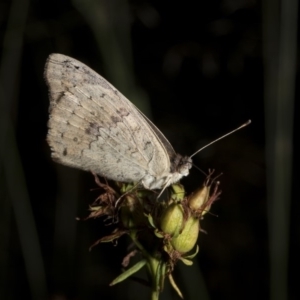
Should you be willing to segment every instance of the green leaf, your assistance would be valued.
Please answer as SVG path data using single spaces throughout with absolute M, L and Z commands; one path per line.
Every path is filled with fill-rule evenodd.
M 166 272 L 166 264 L 161 260 L 160 260 L 157 265 L 157 267 L 154 274 L 154 280 L 155 290 L 160 292 L 163 289 L 165 276 Z
M 180 259 L 185 265 L 189 266 L 193 265 L 193 261 L 190 260 L 182 257 Z
M 187 256 L 184 256 L 184 258 L 188 259 L 192 259 L 198 254 L 199 250 L 199 246 L 197 244 L 195 253 Z
M 110 284 L 110 286 L 112 286 L 123 281 L 129 277 L 130 276 L 137 272 L 146 264 L 146 260 L 144 259 L 143 259 L 130 268 L 125 271 L 113 280 Z
M 170 282 L 172 286 L 179 296 L 179 297 L 183 299 L 183 296 L 180 290 L 174 280 L 174 277 L 173 279 L 171 272 L 168 277 Z
M 155 226 L 153 218 L 151 214 L 145 214 L 146 218 L 147 217 L 150 224 L 153 228 L 156 228 L 156 226 Z
M 157 228 L 156 230 L 155 228 L 154 233 L 158 238 L 164 238 L 164 236 L 161 232 L 161 230 L 160 232 Z

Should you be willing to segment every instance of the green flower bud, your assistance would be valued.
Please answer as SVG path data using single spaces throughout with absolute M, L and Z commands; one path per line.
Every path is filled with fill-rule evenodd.
M 207 202 L 209 198 L 210 188 L 210 186 L 208 186 L 204 185 L 203 187 L 199 189 L 190 196 L 188 200 L 189 206 L 192 210 L 199 210 L 204 209 L 202 210 L 207 210 L 210 209 L 206 207 Z
M 180 202 L 184 199 L 185 193 L 184 187 L 180 184 L 176 183 L 178 184 L 174 184 L 171 186 L 172 190 L 171 197 L 172 198 L 174 202 Z
M 160 227 L 163 232 L 172 236 L 177 236 L 180 232 L 182 228 L 183 220 L 183 209 L 181 205 L 179 204 L 173 203 L 166 208 L 162 214 L 160 221 Z
M 184 225 L 182 232 L 177 236 L 172 238 L 171 243 L 174 249 L 181 253 L 185 253 L 190 251 L 195 245 L 197 241 L 199 233 L 200 228 L 200 224 L 198 219 L 191 216 L 188 219 Z

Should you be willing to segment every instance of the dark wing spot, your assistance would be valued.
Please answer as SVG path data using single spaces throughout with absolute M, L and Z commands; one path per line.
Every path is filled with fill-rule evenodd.
M 118 115 L 120 115 L 122 117 L 130 115 L 129 114 L 129 112 L 124 108 L 122 107 L 120 108 L 116 111 Z
M 89 135 L 91 134 L 91 132 L 90 128 L 86 128 L 88 129 L 85 129 L 85 133 Z
M 60 92 L 55 100 L 56 104 L 57 102 L 58 104 L 65 95 L 64 91 L 63 93 L 62 91 L 61 94 Z
M 63 151 L 63 156 L 66 156 L 67 154 L 67 149 L 66 147 Z
M 144 150 L 146 150 L 151 144 L 151 142 L 149 141 L 147 141 L 144 146 Z
M 96 123 L 91 122 L 90 124 L 89 124 L 91 128 L 96 129 L 98 128 L 96 127 L 98 127 Z
M 89 125 L 89 127 L 85 129 L 85 133 L 89 135 L 95 135 L 99 134 L 99 129 L 100 125 L 99 127 L 96 123 L 90 122 Z
M 115 123 L 122 122 L 122 119 L 116 116 L 111 116 L 111 120 Z

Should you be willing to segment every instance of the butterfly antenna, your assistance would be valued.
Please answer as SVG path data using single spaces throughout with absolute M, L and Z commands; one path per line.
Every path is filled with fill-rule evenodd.
M 206 145 L 198 150 L 193 154 L 189 157 L 191 158 L 201 151 L 209 146 L 210 146 L 220 140 L 224 138 L 241 129 L 247 126 L 251 123 L 251 120 L 248 120 L 248 121 L 237 128 L 226 134 L 220 137 Z

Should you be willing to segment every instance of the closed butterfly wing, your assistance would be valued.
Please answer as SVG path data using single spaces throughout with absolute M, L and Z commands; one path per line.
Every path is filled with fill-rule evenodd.
M 49 130 L 47 139 L 52 151 L 52 157 L 59 162 L 66 165 L 95 172 L 108 178 L 125 182 L 140 181 L 147 175 L 161 177 L 168 173 L 170 169 L 170 161 L 164 146 L 154 133 L 148 123 L 131 102 L 127 99 L 101 76 L 77 60 L 60 54 L 53 54 L 48 57 L 45 69 L 45 77 L 50 91 L 50 109 Z

